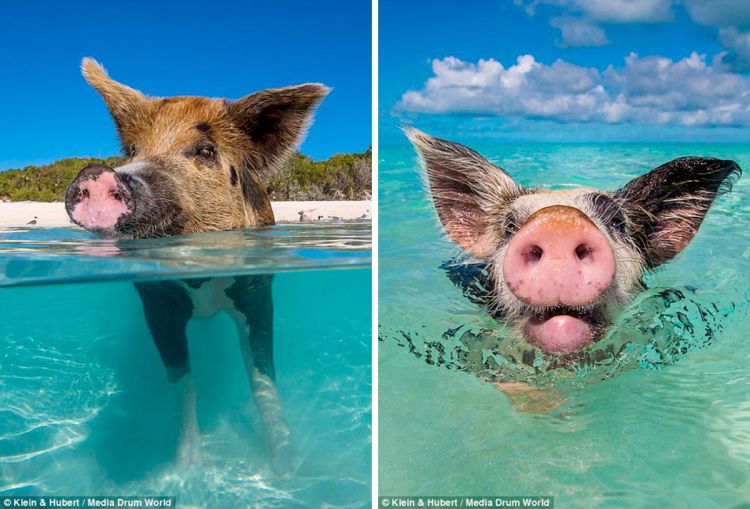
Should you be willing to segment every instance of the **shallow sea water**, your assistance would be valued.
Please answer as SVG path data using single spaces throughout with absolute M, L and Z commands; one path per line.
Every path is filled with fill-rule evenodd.
M 270 507 L 297 508 L 369 508 L 371 495 L 371 235 L 369 222 L 308 225 L 279 225 L 267 229 L 182 236 L 166 239 L 118 241 L 101 240 L 74 229 L 42 230 L 9 230 L 0 232 L 0 495 L 175 495 L 178 508 L 237 508 Z M 301 465 L 289 479 L 279 479 L 271 469 L 258 413 L 253 402 L 234 324 L 225 313 L 209 319 L 194 319 L 188 327 L 190 357 L 196 385 L 202 461 L 189 468 L 177 468 L 174 462 L 179 432 L 178 395 L 170 385 L 145 322 L 133 281 L 274 273 L 275 342 L 274 347 L 277 384 Z
M 514 339 L 451 283 L 441 266 L 459 252 L 442 234 L 421 182 L 413 149 L 405 144 L 380 147 L 379 267 L 379 494 L 384 495 L 552 495 L 557 507 L 746 507 L 750 499 L 750 308 L 750 174 L 739 179 L 732 193 L 719 197 L 692 244 L 671 263 L 645 277 L 649 288 L 621 315 L 614 333 L 604 341 L 616 344 L 619 355 L 588 362 L 581 361 L 550 372 L 548 358 L 535 371 L 502 349 Z M 678 156 L 695 155 L 731 158 L 750 168 L 750 145 L 631 144 L 497 144 L 471 145 L 526 186 L 559 188 L 585 186 L 614 190 L 634 177 Z M 521 412 L 490 381 L 515 379 L 535 384 L 565 403 L 549 412 Z

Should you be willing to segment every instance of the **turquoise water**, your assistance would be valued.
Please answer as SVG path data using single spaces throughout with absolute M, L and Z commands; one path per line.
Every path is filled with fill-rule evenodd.
M 318 225 L 281 225 L 265 230 L 205 234 L 144 241 L 105 241 L 75 230 L 14 230 L 0 233 L 0 495 L 175 495 L 178 507 L 235 508 L 255 507 L 346 508 L 369 507 L 371 495 L 371 238 L 369 222 Z M 275 358 L 277 385 L 301 465 L 288 479 L 279 479 L 271 469 L 258 413 L 253 402 L 234 324 L 227 315 L 192 320 L 188 328 L 190 357 L 196 385 L 202 461 L 190 467 L 177 467 L 174 462 L 179 430 L 178 397 L 169 383 L 149 333 L 133 281 L 274 272 Z
M 733 192 L 718 199 L 691 245 L 672 262 L 647 276 L 648 290 L 623 312 L 609 341 L 625 346 L 616 357 L 551 371 L 552 377 L 533 376 L 504 356 L 502 346 L 507 339 L 498 326 L 452 284 L 439 265 L 457 255 L 457 249 L 443 237 L 420 180 L 413 151 L 406 143 L 380 147 L 379 201 L 379 491 L 381 495 L 553 495 L 557 507 L 737 507 L 750 501 L 750 358 L 748 297 L 750 282 L 750 174 L 740 179 Z M 522 185 L 550 187 L 585 186 L 612 189 L 666 161 L 686 154 L 731 158 L 750 169 L 750 145 L 492 143 L 471 146 L 513 174 Z M 550 412 L 521 412 L 489 380 L 512 380 L 514 376 L 541 386 L 545 399 L 564 403 Z

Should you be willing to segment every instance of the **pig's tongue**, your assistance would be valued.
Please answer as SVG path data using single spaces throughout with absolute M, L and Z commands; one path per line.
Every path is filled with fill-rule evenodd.
M 526 335 L 529 341 L 536 346 L 548 352 L 562 354 L 569 353 L 586 347 L 594 342 L 594 332 L 592 326 L 582 318 L 570 315 L 563 314 L 552 316 L 534 316 L 526 323 Z

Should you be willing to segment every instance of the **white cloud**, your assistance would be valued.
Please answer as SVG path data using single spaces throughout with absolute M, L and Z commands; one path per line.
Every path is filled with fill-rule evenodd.
M 750 12 L 750 3 L 746 0 L 681 0 L 693 22 L 707 26 L 718 28 L 718 41 L 727 51 L 719 57 L 726 67 L 739 71 L 750 71 Z
M 507 68 L 493 58 L 475 63 L 465 62 L 453 57 L 432 61 L 433 74 L 422 90 L 406 92 L 396 107 L 403 110 L 426 113 L 470 113 L 480 115 L 545 118 L 565 121 L 630 122 L 653 124 L 699 125 L 750 125 L 750 78 L 726 71 L 721 64 L 707 64 L 704 56 L 695 54 L 677 61 L 662 57 L 640 57 L 632 52 L 621 67 L 610 66 L 603 72 L 559 60 L 550 65 L 540 63 L 531 55 L 519 56 L 515 64 Z
M 598 71 L 577 66 L 558 60 L 550 66 L 539 64 L 530 54 L 518 57 L 516 64 L 506 68 L 495 59 L 481 60 L 476 64 L 464 62 L 454 57 L 433 60 L 432 67 L 435 76 L 429 79 L 422 91 L 409 91 L 404 94 L 400 104 L 403 109 L 414 111 L 437 113 L 465 113 L 552 117 L 559 118 L 574 117 L 585 111 L 591 111 L 596 94 L 594 90 L 601 77 Z
M 533 0 L 529 1 L 521 0 L 514 0 L 517 5 L 523 6 L 529 15 L 535 15 L 539 6 L 546 5 L 561 8 L 571 13 L 580 14 L 594 21 L 614 23 L 633 23 L 637 22 L 650 23 L 665 21 L 671 19 L 673 15 L 671 7 L 674 0 Z
M 735 27 L 728 27 L 719 29 L 719 43 L 728 50 L 725 54 L 721 56 L 721 62 L 731 69 L 742 71 L 746 71 L 750 70 L 750 32 L 744 32 Z
M 671 19 L 673 15 L 671 10 L 672 0 L 573 0 L 570 4 L 573 8 L 579 10 L 592 19 L 600 22 L 621 23 L 653 23 L 665 21 Z
M 529 15 L 535 15 L 541 6 L 546 6 L 558 12 L 549 19 L 552 26 L 561 30 L 561 46 L 567 47 L 590 46 L 600 46 L 609 43 L 603 25 L 616 24 L 657 23 L 672 20 L 676 6 L 682 6 L 693 22 L 718 29 L 718 41 L 727 51 L 722 57 L 723 62 L 727 67 L 741 71 L 750 71 L 750 1 L 746 0 L 532 0 L 528 3 L 524 0 L 515 0 L 516 4 L 524 7 Z
M 600 27 L 586 20 L 567 16 L 552 18 L 550 22 L 552 26 L 561 30 L 562 39 L 558 45 L 565 47 L 577 47 L 584 46 L 588 47 L 595 46 L 602 46 L 609 43 L 604 30 Z
M 750 3 L 746 0 L 681 0 L 693 20 L 697 23 L 709 26 L 720 27 L 726 27 L 733 26 L 737 27 L 750 24 Z
M 617 24 L 632 23 L 655 23 L 669 20 L 673 18 L 672 4 L 673 0 L 532 0 L 528 3 L 524 0 L 515 0 L 516 4 L 524 7 L 528 15 L 535 15 L 539 6 L 544 5 L 559 9 L 562 15 L 551 18 L 550 22 L 553 27 L 560 29 L 562 38 L 558 45 L 565 47 L 600 46 L 610 43 L 601 24 L 613 23 Z

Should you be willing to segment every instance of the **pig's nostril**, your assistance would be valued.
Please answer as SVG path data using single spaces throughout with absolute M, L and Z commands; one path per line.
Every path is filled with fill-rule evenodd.
M 583 262 L 587 262 L 591 259 L 592 249 L 587 245 L 582 243 L 577 246 L 575 250 L 575 253 L 578 259 Z
M 540 261 L 543 255 L 543 249 L 537 245 L 531 245 L 525 250 L 524 254 L 524 258 L 527 263 L 536 263 Z

